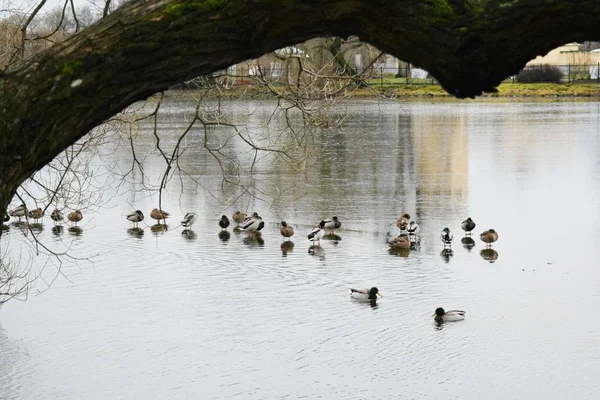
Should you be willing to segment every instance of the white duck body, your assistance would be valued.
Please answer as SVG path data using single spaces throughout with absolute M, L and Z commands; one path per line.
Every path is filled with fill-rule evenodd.
M 350 291 L 350 295 L 353 299 L 365 301 L 376 300 L 378 296 L 382 297 L 379 291 L 376 287 L 374 287 L 370 289 L 357 289 L 351 288 Z
M 196 222 L 197 218 L 197 217 L 196 213 L 191 212 L 187 212 L 189 213 L 186 213 L 182 221 L 181 220 L 181 225 L 186 228 L 191 228 L 192 225 Z
M 320 242 L 320 240 L 324 237 L 325 233 L 324 224 L 325 226 L 325 221 L 321 221 L 318 227 L 317 227 L 310 231 L 308 235 L 307 236 L 308 239 L 313 242 L 313 244 L 316 242 Z
M 466 311 L 456 310 L 452 310 L 446 311 L 441 307 L 436 309 L 433 315 L 437 322 L 450 322 L 459 321 L 465 319 Z
M 240 225 L 240 229 L 243 231 L 251 233 L 258 231 L 259 231 L 264 228 L 264 223 L 261 217 L 256 213 L 254 213 L 252 218 L 248 218 Z
M 420 232 L 420 228 L 418 224 L 414 221 L 411 221 L 407 229 L 410 236 L 411 235 L 418 235 Z
M 452 233 L 450 232 L 448 228 L 444 228 L 440 236 L 442 241 L 445 245 L 449 245 L 452 243 L 453 237 Z
M 127 220 L 134 223 L 135 224 L 140 222 L 144 219 L 144 215 L 143 214 L 140 210 L 136 210 L 135 212 L 130 214 L 126 216 Z
M 341 222 L 339 221 L 337 216 L 335 216 L 331 219 L 324 220 L 325 223 L 323 227 L 324 228 L 328 230 L 333 231 L 336 229 L 339 229 L 341 226 Z
M 8 212 L 9 216 L 20 218 L 25 216 L 27 213 L 27 209 L 25 205 L 20 205 L 13 209 Z

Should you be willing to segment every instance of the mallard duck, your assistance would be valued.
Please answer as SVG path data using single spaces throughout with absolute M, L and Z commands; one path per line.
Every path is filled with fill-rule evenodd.
M 221 219 L 219 221 L 219 226 L 220 226 L 222 230 L 226 230 L 227 228 L 230 224 L 230 222 L 227 216 L 226 215 L 222 215 Z
M 238 224 L 242 223 L 246 217 L 246 214 L 243 213 L 238 210 L 233 214 L 232 219 Z
M 197 219 L 197 217 L 196 213 L 191 212 L 187 212 L 189 213 L 186 213 L 182 221 L 181 220 L 181 225 L 187 229 L 190 229 Z
M 339 229 L 341 226 L 341 222 L 339 221 L 337 216 L 333 216 L 333 218 L 331 219 L 324 220 L 325 223 L 324 228 L 329 230 L 330 235 L 331 234 L 335 233 L 335 229 Z
M 241 225 L 243 225 L 247 222 L 251 220 L 251 219 L 260 218 L 258 213 L 256 212 L 253 213 L 253 214 L 249 216 L 245 214 L 244 213 L 245 217 L 243 220 Z
M 410 220 L 410 216 L 408 213 L 404 213 L 401 217 L 398 218 L 396 222 L 396 226 L 402 231 L 407 229 Z
M 351 288 L 350 291 L 350 296 L 355 299 L 360 300 L 376 300 L 377 296 L 382 297 L 381 293 L 379 292 L 378 288 L 374 287 L 370 288 L 372 289 L 357 289 Z
M 310 231 L 308 235 L 307 236 L 309 240 L 313 242 L 313 246 L 316 241 L 320 246 L 320 241 L 323 237 L 325 235 L 325 231 L 324 226 L 325 226 L 325 222 L 326 221 L 322 220 L 317 227 Z
M 76 210 L 72 212 L 71 212 L 67 215 L 67 219 L 70 221 L 75 223 L 76 226 L 77 224 L 77 223 L 83 219 L 83 216 L 80 210 Z
M 416 235 L 420 232 L 420 228 L 418 224 L 414 221 L 410 221 L 410 223 L 407 229 L 410 236 L 411 235 Z
M 480 235 L 481 240 L 485 243 L 487 247 L 491 247 L 492 243 L 493 243 L 498 240 L 498 236 L 497 232 L 493 229 L 488 229 L 490 230 L 485 231 L 482 233 Z
M 465 231 L 466 235 L 470 235 L 476 226 L 475 222 L 469 217 L 470 218 L 468 218 L 462 222 L 461 227 L 462 230 Z
M 17 220 L 20 222 L 22 217 L 23 217 L 27 214 L 27 210 L 26 206 L 23 204 L 21 205 L 16 207 L 8 212 L 9 216 L 15 217 L 19 219 Z
M 63 216 L 61 212 L 57 209 L 53 209 L 55 210 L 51 213 L 50 218 L 56 223 L 57 223 L 63 220 Z
M 438 307 L 432 315 L 434 317 L 435 321 L 439 323 L 444 322 L 450 322 L 462 320 L 465 318 L 466 311 L 455 310 L 445 311 L 442 307 Z
M 155 208 L 151 211 L 150 216 L 150 217 L 156 220 L 160 223 L 160 221 L 170 217 L 170 213 L 167 212 L 163 210 L 160 210 L 156 208 Z
M 42 218 L 44 214 L 42 209 L 40 208 L 35 208 L 35 209 L 28 211 L 28 218 L 33 219 L 36 221 Z
M 453 236 L 449 229 L 447 227 L 443 229 L 441 233 L 441 239 L 444 244 L 444 247 L 449 246 L 451 245 L 453 238 Z
M 136 210 L 135 212 L 130 214 L 126 216 L 127 220 L 128 220 L 132 222 L 134 227 L 137 227 L 139 222 L 140 222 L 144 219 L 144 215 L 141 210 Z
M 241 230 L 247 232 L 251 235 L 259 231 L 264 228 L 264 222 L 260 216 L 255 212 L 254 212 L 252 217 L 246 218 L 240 227 Z
M 401 236 L 388 240 L 388 244 L 391 248 L 404 249 L 409 249 L 411 244 L 410 238 L 408 236 L 402 235 Z
M 287 237 L 289 241 L 290 240 L 289 238 L 294 235 L 294 230 L 292 226 L 287 224 L 286 221 L 282 221 L 280 227 L 280 232 L 284 239 L 284 241 Z

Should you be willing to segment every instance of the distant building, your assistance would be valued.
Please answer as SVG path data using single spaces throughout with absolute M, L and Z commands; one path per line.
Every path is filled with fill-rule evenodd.
M 600 63 L 600 51 L 595 50 L 589 51 L 580 51 L 580 44 L 576 43 L 570 43 L 558 47 L 552 50 L 543 56 L 539 56 L 527 63 L 527 66 L 531 66 L 544 64 L 551 65 L 592 65 Z

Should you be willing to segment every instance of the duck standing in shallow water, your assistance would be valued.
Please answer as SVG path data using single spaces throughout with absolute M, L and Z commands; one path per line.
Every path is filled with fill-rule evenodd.
M 401 217 L 398 218 L 396 222 L 396 226 L 402 231 L 403 231 L 407 230 L 410 219 L 410 215 L 408 213 L 404 213 Z
M 462 222 L 461 227 L 462 230 L 465 231 L 466 236 L 467 235 L 471 235 L 472 232 L 476 226 L 475 222 L 469 217 L 470 218 L 468 218 Z
M 246 218 L 246 214 L 243 213 L 238 210 L 232 216 L 233 221 L 237 223 L 238 225 L 242 223 L 245 219 Z
M 411 244 L 410 238 L 409 237 L 405 235 L 401 235 L 388 241 L 388 245 L 392 248 L 401 249 L 409 249 Z
M 444 247 L 450 246 L 452 242 L 453 238 L 453 236 L 449 229 L 447 227 L 443 229 L 441 233 L 441 239 L 444 244 Z
M 189 229 L 190 229 L 197 219 L 197 217 L 196 213 L 191 212 L 187 212 L 181 222 L 181 224 L 184 228 Z
M 333 216 L 333 218 L 331 219 L 324 220 L 325 223 L 324 228 L 329 230 L 330 235 L 331 234 L 335 234 L 335 229 L 339 229 L 341 226 L 341 222 L 339 221 L 337 216 Z
M 254 211 L 252 217 L 246 218 L 240 227 L 241 230 L 247 232 L 251 235 L 254 235 L 255 232 L 258 232 L 264 228 L 264 222 L 260 216 Z
M 165 220 L 170 217 L 170 213 L 163 210 L 160 210 L 156 208 L 155 208 L 151 211 L 150 216 L 151 218 L 157 220 L 159 225 L 161 220 Z M 166 220 L 165 223 L 166 225 Z
M 292 226 L 287 224 L 286 221 L 282 221 L 280 227 L 280 231 L 281 235 L 285 238 L 288 238 L 288 240 L 292 240 L 290 239 L 294 234 L 294 230 Z
M 414 221 L 410 221 L 410 223 L 407 229 L 409 235 L 417 236 L 420 232 L 420 228 L 418 224 Z
M 226 230 L 230 224 L 230 222 L 227 216 L 226 215 L 222 215 L 221 219 L 219 221 L 219 226 L 220 226 L 222 230 Z
M 128 221 L 132 222 L 134 227 L 138 227 L 138 223 L 142 221 L 144 219 L 144 215 L 140 210 L 136 210 L 135 212 L 128 215 L 126 217 Z
M 55 210 L 51 213 L 50 218 L 54 221 L 55 225 L 61 222 L 63 219 L 64 218 L 62 214 L 58 209 L 53 209 Z
M 490 229 L 480 234 L 480 238 L 485 244 L 486 242 L 486 247 L 491 247 L 492 243 L 493 243 L 498 240 L 498 236 L 497 232 L 493 229 Z
M 465 317 L 466 311 L 455 310 L 445 311 L 442 307 L 438 307 L 431 316 L 434 317 L 435 321 L 439 323 L 456 321 L 463 320 Z
M 67 219 L 75 224 L 76 227 L 77 225 L 77 223 L 81 221 L 83 218 L 83 216 L 80 210 L 75 210 L 67 215 Z
M 325 233 L 325 228 L 324 230 L 325 223 L 324 219 L 318 224 L 320 225 L 312 230 L 311 231 L 307 236 L 308 240 L 313 242 L 313 246 L 316 241 L 320 246 L 320 240 L 324 237 Z
M 32 219 L 36 222 L 43 217 L 44 214 L 42 209 L 40 208 L 35 208 L 35 209 L 28 211 L 28 218 Z
M 357 289 L 351 288 L 350 291 L 350 296 L 355 299 L 360 300 L 376 300 L 377 296 L 382 297 L 381 293 L 379 292 L 378 288 L 374 287 L 370 288 L 372 289 Z
M 16 217 L 20 223 L 22 217 L 24 217 L 27 213 L 27 209 L 26 207 L 23 203 L 22 205 L 16 207 L 8 212 L 9 216 Z

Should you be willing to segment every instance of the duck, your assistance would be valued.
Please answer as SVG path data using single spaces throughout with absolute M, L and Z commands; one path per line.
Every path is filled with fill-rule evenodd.
M 63 218 L 64 218 L 62 214 L 58 209 L 53 209 L 55 210 L 51 213 L 50 218 L 56 223 L 57 223 L 63 220 Z
M 258 213 L 257 212 L 253 212 L 252 215 L 249 216 L 245 214 L 244 213 L 245 217 L 243 220 L 241 225 L 243 225 L 247 222 L 251 220 L 251 219 L 260 218 Z
M 232 218 L 238 225 L 243 222 L 246 217 L 246 214 L 241 212 L 242 211 L 237 210 L 233 215 Z
M 466 311 L 455 310 L 445 311 L 442 307 L 438 307 L 432 315 L 436 322 L 440 323 L 445 322 L 450 322 L 462 320 L 465 318 Z
M 28 211 L 28 218 L 33 219 L 36 221 L 42 218 L 44 214 L 42 209 L 40 208 L 35 208 L 35 209 Z
M 325 233 L 325 222 L 326 221 L 322 220 L 317 227 L 312 230 L 311 230 L 307 236 L 308 240 L 313 242 L 313 246 L 316 241 L 320 246 L 320 240 L 324 237 Z
M 498 240 L 498 236 L 497 232 L 493 229 L 488 229 L 490 230 L 485 231 L 480 234 L 480 238 L 485 244 L 486 242 L 486 247 L 491 247 L 492 243 L 493 243 Z
M 449 228 L 446 227 L 442 230 L 441 235 L 441 239 L 444 244 L 444 247 L 449 246 L 451 245 L 453 238 L 453 236 L 449 229 Z
M 196 213 L 191 212 L 187 212 L 181 222 L 181 225 L 187 229 L 190 229 L 197 219 L 197 217 Z
M 10 220 L 10 216 L 9 215 L 5 213 L 4 219 L 3 222 L 8 222 Z
M 140 222 L 144 219 L 144 215 L 141 210 L 136 210 L 136 211 L 126 216 L 126 219 L 132 222 L 134 227 L 137 227 L 139 222 Z
M 280 227 L 280 231 L 281 235 L 285 238 L 288 238 L 288 240 L 292 240 L 290 239 L 294 234 L 294 230 L 292 226 L 287 224 L 286 221 L 282 221 Z
M 464 233 L 467 235 L 471 235 L 471 233 L 474 229 L 476 226 L 475 222 L 469 217 L 467 219 L 463 221 L 461 225 L 461 229 L 466 232 Z
M 382 297 L 382 296 L 377 287 L 373 287 L 370 289 L 357 289 L 351 288 L 350 291 L 350 296 L 355 299 L 360 300 L 376 300 L 377 296 Z
M 219 226 L 220 226 L 222 230 L 226 230 L 227 228 L 230 224 L 230 222 L 227 216 L 226 215 L 222 215 L 221 219 L 219 221 Z
M 240 227 L 241 230 L 247 232 L 251 235 L 259 231 L 264 228 L 264 222 L 258 213 L 254 212 L 252 217 L 246 218 Z
M 170 217 L 170 213 L 167 212 L 167 211 L 156 209 L 158 208 L 154 208 L 151 212 L 150 215 L 150 217 L 156 220 L 160 223 L 161 220 L 165 220 Z
M 401 217 L 398 218 L 396 222 L 396 226 L 402 231 L 407 229 L 410 220 L 410 216 L 408 213 L 404 213 Z
M 388 244 L 391 248 L 406 249 L 410 248 L 411 242 L 409 237 L 405 235 L 401 235 L 388 241 Z
M 410 221 L 410 223 L 407 229 L 410 236 L 411 235 L 417 235 L 420 231 L 420 226 L 414 221 Z
M 324 220 L 325 222 L 324 229 L 328 229 L 330 234 L 334 234 L 335 233 L 335 229 L 339 229 L 341 226 L 341 222 L 339 221 L 337 216 L 333 216 L 333 218 L 331 219 Z
M 76 210 L 72 212 L 71 212 L 67 215 L 67 219 L 70 221 L 75 223 L 75 225 L 83 219 L 83 216 L 80 210 Z
M 20 222 L 22 217 L 24 217 L 27 213 L 27 209 L 24 203 L 21 205 L 16 207 L 8 212 L 9 216 L 10 216 L 18 218 L 19 223 Z

